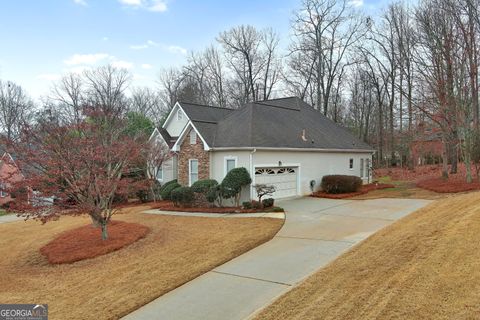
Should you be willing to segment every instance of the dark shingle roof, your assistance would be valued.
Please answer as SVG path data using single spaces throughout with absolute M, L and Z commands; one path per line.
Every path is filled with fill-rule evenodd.
M 163 138 L 164 140 L 170 148 L 175 144 L 176 140 L 177 139 L 172 138 L 166 129 L 162 127 L 158 128 L 157 128 L 160 134 Z
M 373 150 L 370 146 L 357 138 L 346 129 L 330 120 L 297 97 L 286 98 L 262 101 L 247 104 L 242 108 L 235 110 L 210 107 L 201 107 L 191 104 L 184 108 L 184 104 L 180 103 L 197 129 L 210 147 L 219 148 L 251 147 L 282 148 L 365 150 Z M 306 140 L 302 138 L 304 131 Z
M 215 123 L 224 118 L 234 110 L 220 107 L 209 106 L 192 103 L 184 102 L 179 102 L 179 103 L 191 121 L 207 122 L 211 122 Z

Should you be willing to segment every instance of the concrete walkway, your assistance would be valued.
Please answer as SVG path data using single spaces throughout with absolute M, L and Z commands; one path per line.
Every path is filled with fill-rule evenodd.
M 22 217 L 17 217 L 16 214 L 10 214 L 6 215 L 0 216 L 0 224 L 4 223 L 13 222 L 23 220 L 25 219 Z
M 431 202 L 427 200 L 397 199 L 353 200 L 337 200 L 310 198 L 302 198 L 280 202 L 279 206 L 284 207 L 287 212 L 285 224 L 278 234 L 270 241 L 232 260 L 162 296 L 125 317 L 125 319 L 173 319 L 177 320 L 198 319 L 220 320 L 227 319 L 247 319 L 307 277 L 371 234 Z

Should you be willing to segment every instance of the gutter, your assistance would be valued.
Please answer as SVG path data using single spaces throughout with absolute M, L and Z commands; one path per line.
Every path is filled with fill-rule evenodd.
M 250 198 L 253 199 L 254 197 L 253 190 L 253 186 L 255 183 L 255 175 L 253 163 L 253 156 L 257 149 L 255 148 L 253 148 L 249 155 L 250 173 L 253 178 L 253 182 L 250 187 Z
M 289 151 L 310 152 L 312 151 L 330 153 L 373 153 L 377 151 L 373 149 L 333 149 L 311 148 L 290 148 L 268 147 L 216 147 L 214 148 L 210 148 L 211 151 L 221 151 L 238 150 L 253 151 L 252 154 L 258 150 L 277 151 Z

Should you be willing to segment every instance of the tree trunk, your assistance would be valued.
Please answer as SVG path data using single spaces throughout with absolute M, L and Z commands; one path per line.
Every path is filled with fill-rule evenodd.
M 104 223 L 103 221 L 101 225 L 102 233 L 102 240 L 106 240 L 108 239 L 107 226 L 108 222 L 104 221 Z
M 445 140 L 444 143 L 444 147 L 442 153 L 442 178 L 445 180 L 449 179 L 448 178 L 448 163 L 447 148 L 447 144 Z
M 450 149 L 451 154 L 450 155 L 451 161 L 451 165 L 450 174 L 456 174 L 458 170 L 458 146 L 456 143 L 452 143 Z
M 156 198 L 155 187 L 153 184 L 151 187 L 150 185 L 150 190 L 152 197 L 153 202 L 155 203 L 157 199 Z
M 471 164 L 470 155 L 468 151 L 465 153 L 465 157 L 466 175 L 466 182 L 468 183 L 472 183 L 472 179 Z

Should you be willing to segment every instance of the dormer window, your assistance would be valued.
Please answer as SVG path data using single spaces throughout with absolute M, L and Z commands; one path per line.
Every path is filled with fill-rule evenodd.
M 197 136 L 196 132 L 193 130 L 191 130 L 190 133 L 190 144 L 196 144 Z
M 179 109 L 177 112 L 177 120 L 183 120 L 183 114 L 182 110 Z

